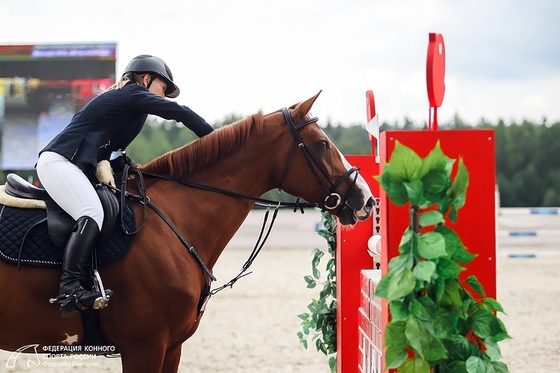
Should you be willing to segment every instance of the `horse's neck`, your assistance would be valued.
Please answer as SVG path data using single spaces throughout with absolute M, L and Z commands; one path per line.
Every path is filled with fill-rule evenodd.
M 186 178 L 192 181 L 241 194 L 250 197 L 258 197 L 274 187 L 270 178 L 270 169 L 274 163 L 270 159 L 269 155 L 255 156 L 252 149 L 239 149 L 228 155 L 218 162 L 202 169 Z M 199 210 L 200 218 L 214 220 L 209 223 L 214 225 L 214 233 L 219 226 L 219 232 L 212 240 L 213 251 L 208 258 L 209 266 L 213 265 L 227 244 L 237 231 L 251 210 L 254 205 L 254 201 L 250 199 L 234 197 L 218 192 L 209 195 L 205 192 L 189 190 L 192 199 L 193 193 L 200 193 L 205 204 L 203 209 Z M 194 211 L 198 210 L 198 206 L 193 206 Z M 203 202 L 198 200 L 194 204 L 200 204 Z M 255 232 L 256 238 L 259 232 Z

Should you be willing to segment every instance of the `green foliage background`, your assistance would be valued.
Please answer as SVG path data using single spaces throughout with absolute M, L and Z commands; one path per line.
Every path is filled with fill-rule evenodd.
M 525 121 L 521 123 L 500 121 L 493 124 L 482 119 L 475 125 L 467 124 L 457 115 L 448 123 L 440 123 L 440 130 L 482 128 L 495 130 L 496 168 L 496 175 L 499 188 L 502 207 L 560 207 L 560 162 L 555 162 L 560 156 L 560 122 L 550 123 L 536 123 Z M 165 152 L 183 145 L 197 138 L 192 132 L 173 122 L 151 117 L 137 139 L 130 146 L 127 153 L 138 162 L 144 163 Z M 328 136 L 344 154 L 352 155 L 371 154 L 371 147 L 367 133 L 363 124 L 337 124 L 320 122 Z M 407 117 L 402 122 L 386 123 L 381 124 L 381 130 L 425 129 L 427 125 L 414 123 Z M 231 113 L 213 126 L 218 127 L 232 123 L 245 117 Z M 280 196 L 284 200 L 290 199 L 285 196 Z
M 500 121 L 491 123 L 482 119 L 475 125 L 466 123 L 457 115 L 450 121 L 439 125 L 440 130 L 482 128 L 495 130 L 496 161 L 496 175 L 500 193 L 502 207 L 541 207 L 560 206 L 560 162 L 556 162 L 560 157 L 560 122 L 548 123 L 543 119 L 543 123 L 525 121 L 521 123 Z M 186 144 L 197 138 L 192 132 L 176 122 L 150 116 L 140 134 L 127 149 L 128 154 L 138 163 L 143 164 L 168 151 Z M 371 154 L 371 146 L 364 124 L 337 124 L 320 122 L 329 137 L 344 154 L 351 155 Z M 426 123 L 415 123 L 405 117 L 402 122 L 382 123 L 380 130 L 425 129 Z M 212 125 L 217 128 L 244 118 L 245 116 L 231 113 Z M 273 190 L 274 195 L 266 196 L 290 201 L 289 196 L 279 195 Z M 4 182 L 3 175 L 0 175 L 0 183 Z M 27 173 L 21 172 L 27 178 Z

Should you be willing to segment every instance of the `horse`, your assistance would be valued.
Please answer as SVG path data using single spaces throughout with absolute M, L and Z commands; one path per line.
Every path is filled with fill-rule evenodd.
M 167 153 L 138 168 L 146 174 L 164 175 L 164 179 L 144 177 L 147 198 L 179 231 L 188 244 L 197 249 L 197 257 L 189 252 L 179 237 L 158 214 L 138 201 L 133 202 L 137 225 L 141 226 L 128 253 L 120 259 L 99 268 L 104 283 L 114 291 L 108 307 L 99 311 L 101 330 L 107 342 L 120 352 L 123 373 L 153 372 L 177 372 L 183 343 L 197 331 L 203 312 L 199 306 L 201 295 L 211 281 L 213 267 L 220 255 L 254 206 L 255 200 L 269 190 L 279 188 L 337 216 L 341 225 L 352 225 L 369 217 L 374 202 L 367 184 L 320 128 L 315 117 L 310 117 L 310 109 L 321 92 L 305 101 L 265 115 L 260 111 L 233 124 L 217 129 L 208 135 Z M 75 345 L 85 337 L 80 316 L 61 318 L 57 305 L 49 304 L 48 299 L 57 294 L 61 271 L 52 268 L 24 267 L 19 271 L 15 265 L 0 261 L 0 349 L 12 351 L 34 342 L 42 352 L 43 346 Z M 175 180 L 184 180 L 217 188 L 227 187 L 234 195 L 183 185 Z M 136 177 L 128 181 L 127 189 L 132 194 L 137 192 L 140 178 Z

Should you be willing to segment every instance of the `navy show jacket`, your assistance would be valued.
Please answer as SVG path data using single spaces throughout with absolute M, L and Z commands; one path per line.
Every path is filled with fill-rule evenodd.
M 118 150 L 125 150 L 142 129 L 148 114 L 156 115 L 169 120 L 175 120 L 182 123 L 200 137 L 212 132 L 213 128 L 200 116 L 187 107 L 158 96 L 148 91 L 146 87 L 136 84 L 128 84 L 120 89 L 112 90 L 103 93 L 91 100 L 73 117 L 70 123 L 41 150 L 39 154 L 45 151 L 50 151 L 58 153 L 80 167 L 88 176 L 94 171 L 98 162 L 102 160 L 109 160 L 111 153 Z

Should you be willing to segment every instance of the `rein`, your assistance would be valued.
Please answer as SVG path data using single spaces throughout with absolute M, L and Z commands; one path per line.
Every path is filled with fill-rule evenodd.
M 297 140 L 299 149 L 303 152 L 308 164 L 318 181 L 328 194 L 323 203 L 303 203 L 298 199 L 293 203 L 275 201 L 251 196 L 224 189 L 162 175 L 143 173 L 131 159 L 124 155 L 125 161 L 121 184 L 121 206 L 126 196 L 138 200 L 144 207 L 143 222 L 135 232 L 129 232 L 123 227 L 123 231 L 128 235 L 133 235 L 140 231 L 144 225 L 146 216 L 145 210 L 146 206 L 153 210 L 173 231 L 183 244 L 199 263 L 209 279 L 205 286 L 199 306 L 199 312 L 204 308 L 207 301 L 212 296 L 228 287 L 232 287 L 239 279 L 252 273 L 247 271 L 262 249 L 271 231 L 280 207 L 291 207 L 295 213 L 299 208 L 302 214 L 304 207 L 321 207 L 323 211 L 327 209 L 341 209 L 347 202 L 348 196 L 356 184 L 359 169 L 352 167 L 337 180 L 333 183 L 322 169 L 315 165 L 318 164 L 306 147 L 299 135 L 298 130 L 310 124 L 318 121 L 318 117 L 313 117 L 299 124 L 295 125 L 288 109 L 282 107 L 282 112 L 292 135 L 292 140 L 287 161 L 281 176 L 278 189 L 280 191 L 288 171 L 294 146 Z M 206 265 L 194 247 L 187 242 L 180 232 L 166 216 L 152 204 L 146 193 L 144 176 L 171 181 L 183 185 L 235 197 L 254 201 L 256 205 L 265 206 L 267 209 L 258 239 L 249 257 L 237 275 L 227 283 L 210 291 L 212 281 L 217 281 L 210 269 Z M 139 178 L 138 195 L 126 191 L 129 169 L 135 170 Z M 355 173 L 353 181 L 344 198 L 334 191 L 353 173 Z M 272 204 L 276 205 L 271 222 L 267 230 L 266 225 Z M 317 170 L 326 178 L 332 187 L 327 187 Z M 336 199 L 332 206 L 328 205 L 330 198 Z M 125 215 L 121 210 L 121 226 Z M 111 188 L 118 191 L 118 188 L 107 185 Z

